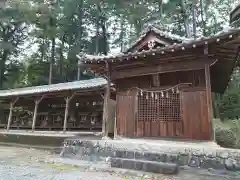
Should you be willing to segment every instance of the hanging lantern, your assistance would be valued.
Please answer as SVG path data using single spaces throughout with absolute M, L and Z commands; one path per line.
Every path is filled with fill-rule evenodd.
M 142 95 L 140 96 L 143 96 L 143 92 L 142 89 L 140 94 Z
M 172 90 L 173 95 L 175 92 L 173 87 Z
M 166 94 L 166 98 L 169 98 L 169 95 L 167 91 Z
M 158 94 L 156 92 L 155 97 L 156 101 L 158 98 Z
M 147 93 L 146 96 L 147 101 L 149 98 Z
M 152 91 L 151 96 L 153 99 L 154 97 L 154 93 Z

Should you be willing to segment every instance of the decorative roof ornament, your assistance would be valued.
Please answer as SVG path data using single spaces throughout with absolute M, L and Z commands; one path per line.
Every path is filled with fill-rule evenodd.
M 148 47 L 149 49 L 153 49 L 156 44 L 155 41 L 149 41 L 148 43 Z

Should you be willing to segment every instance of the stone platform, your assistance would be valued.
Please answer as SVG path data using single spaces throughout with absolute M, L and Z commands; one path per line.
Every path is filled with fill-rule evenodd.
M 105 160 L 110 161 L 112 167 L 138 170 L 157 173 L 175 174 L 182 168 L 212 169 L 220 171 L 222 173 L 229 173 L 233 171 L 240 171 L 240 150 L 220 148 L 215 142 L 188 142 L 178 141 L 160 140 L 140 139 L 100 140 L 97 139 L 93 140 L 87 140 L 70 138 L 65 140 L 64 148 L 61 154 L 64 157 L 92 161 L 101 161 Z

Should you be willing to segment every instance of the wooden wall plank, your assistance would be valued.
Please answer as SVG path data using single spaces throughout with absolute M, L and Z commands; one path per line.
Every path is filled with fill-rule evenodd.
M 191 92 L 189 91 L 185 92 L 181 92 L 182 119 L 183 123 L 183 134 L 184 138 L 188 139 L 201 140 L 210 140 L 209 137 L 211 133 L 209 130 L 210 125 L 208 121 L 207 115 L 208 115 L 207 111 L 208 105 L 206 99 L 207 94 L 205 90 L 201 90 L 203 91 L 195 91 Z
M 117 131 L 118 135 L 124 136 L 127 137 L 134 137 L 136 131 L 135 122 L 135 107 L 136 101 L 134 93 L 132 94 L 120 93 L 118 94 L 117 95 L 117 104 L 116 111 Z
M 152 121 L 151 124 L 151 137 L 159 137 L 159 129 L 160 125 L 159 127 L 159 121 Z
M 139 121 L 137 125 L 137 129 L 139 129 L 137 131 L 138 137 L 144 137 L 144 122 L 143 121 Z
M 145 126 L 144 131 L 144 136 L 147 137 L 151 137 L 151 122 L 150 121 L 146 121 L 144 122 Z

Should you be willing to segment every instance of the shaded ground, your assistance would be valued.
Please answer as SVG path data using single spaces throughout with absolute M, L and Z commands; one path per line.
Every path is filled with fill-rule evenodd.
M 122 180 L 126 179 L 131 180 L 142 180 L 146 179 L 153 180 L 151 179 L 164 180 L 215 180 L 236 179 L 240 179 L 240 176 L 236 177 L 218 176 L 213 176 L 204 172 L 200 172 L 181 171 L 178 176 L 169 176 L 148 174 L 141 172 L 137 172 L 124 170 L 114 169 L 110 168 L 107 163 L 96 164 L 98 163 L 81 162 L 73 160 L 62 159 L 57 155 L 51 154 L 50 152 L 41 150 L 29 149 L 13 147 L 5 147 L 1 146 L 0 149 L 0 180 L 67 180 Z

